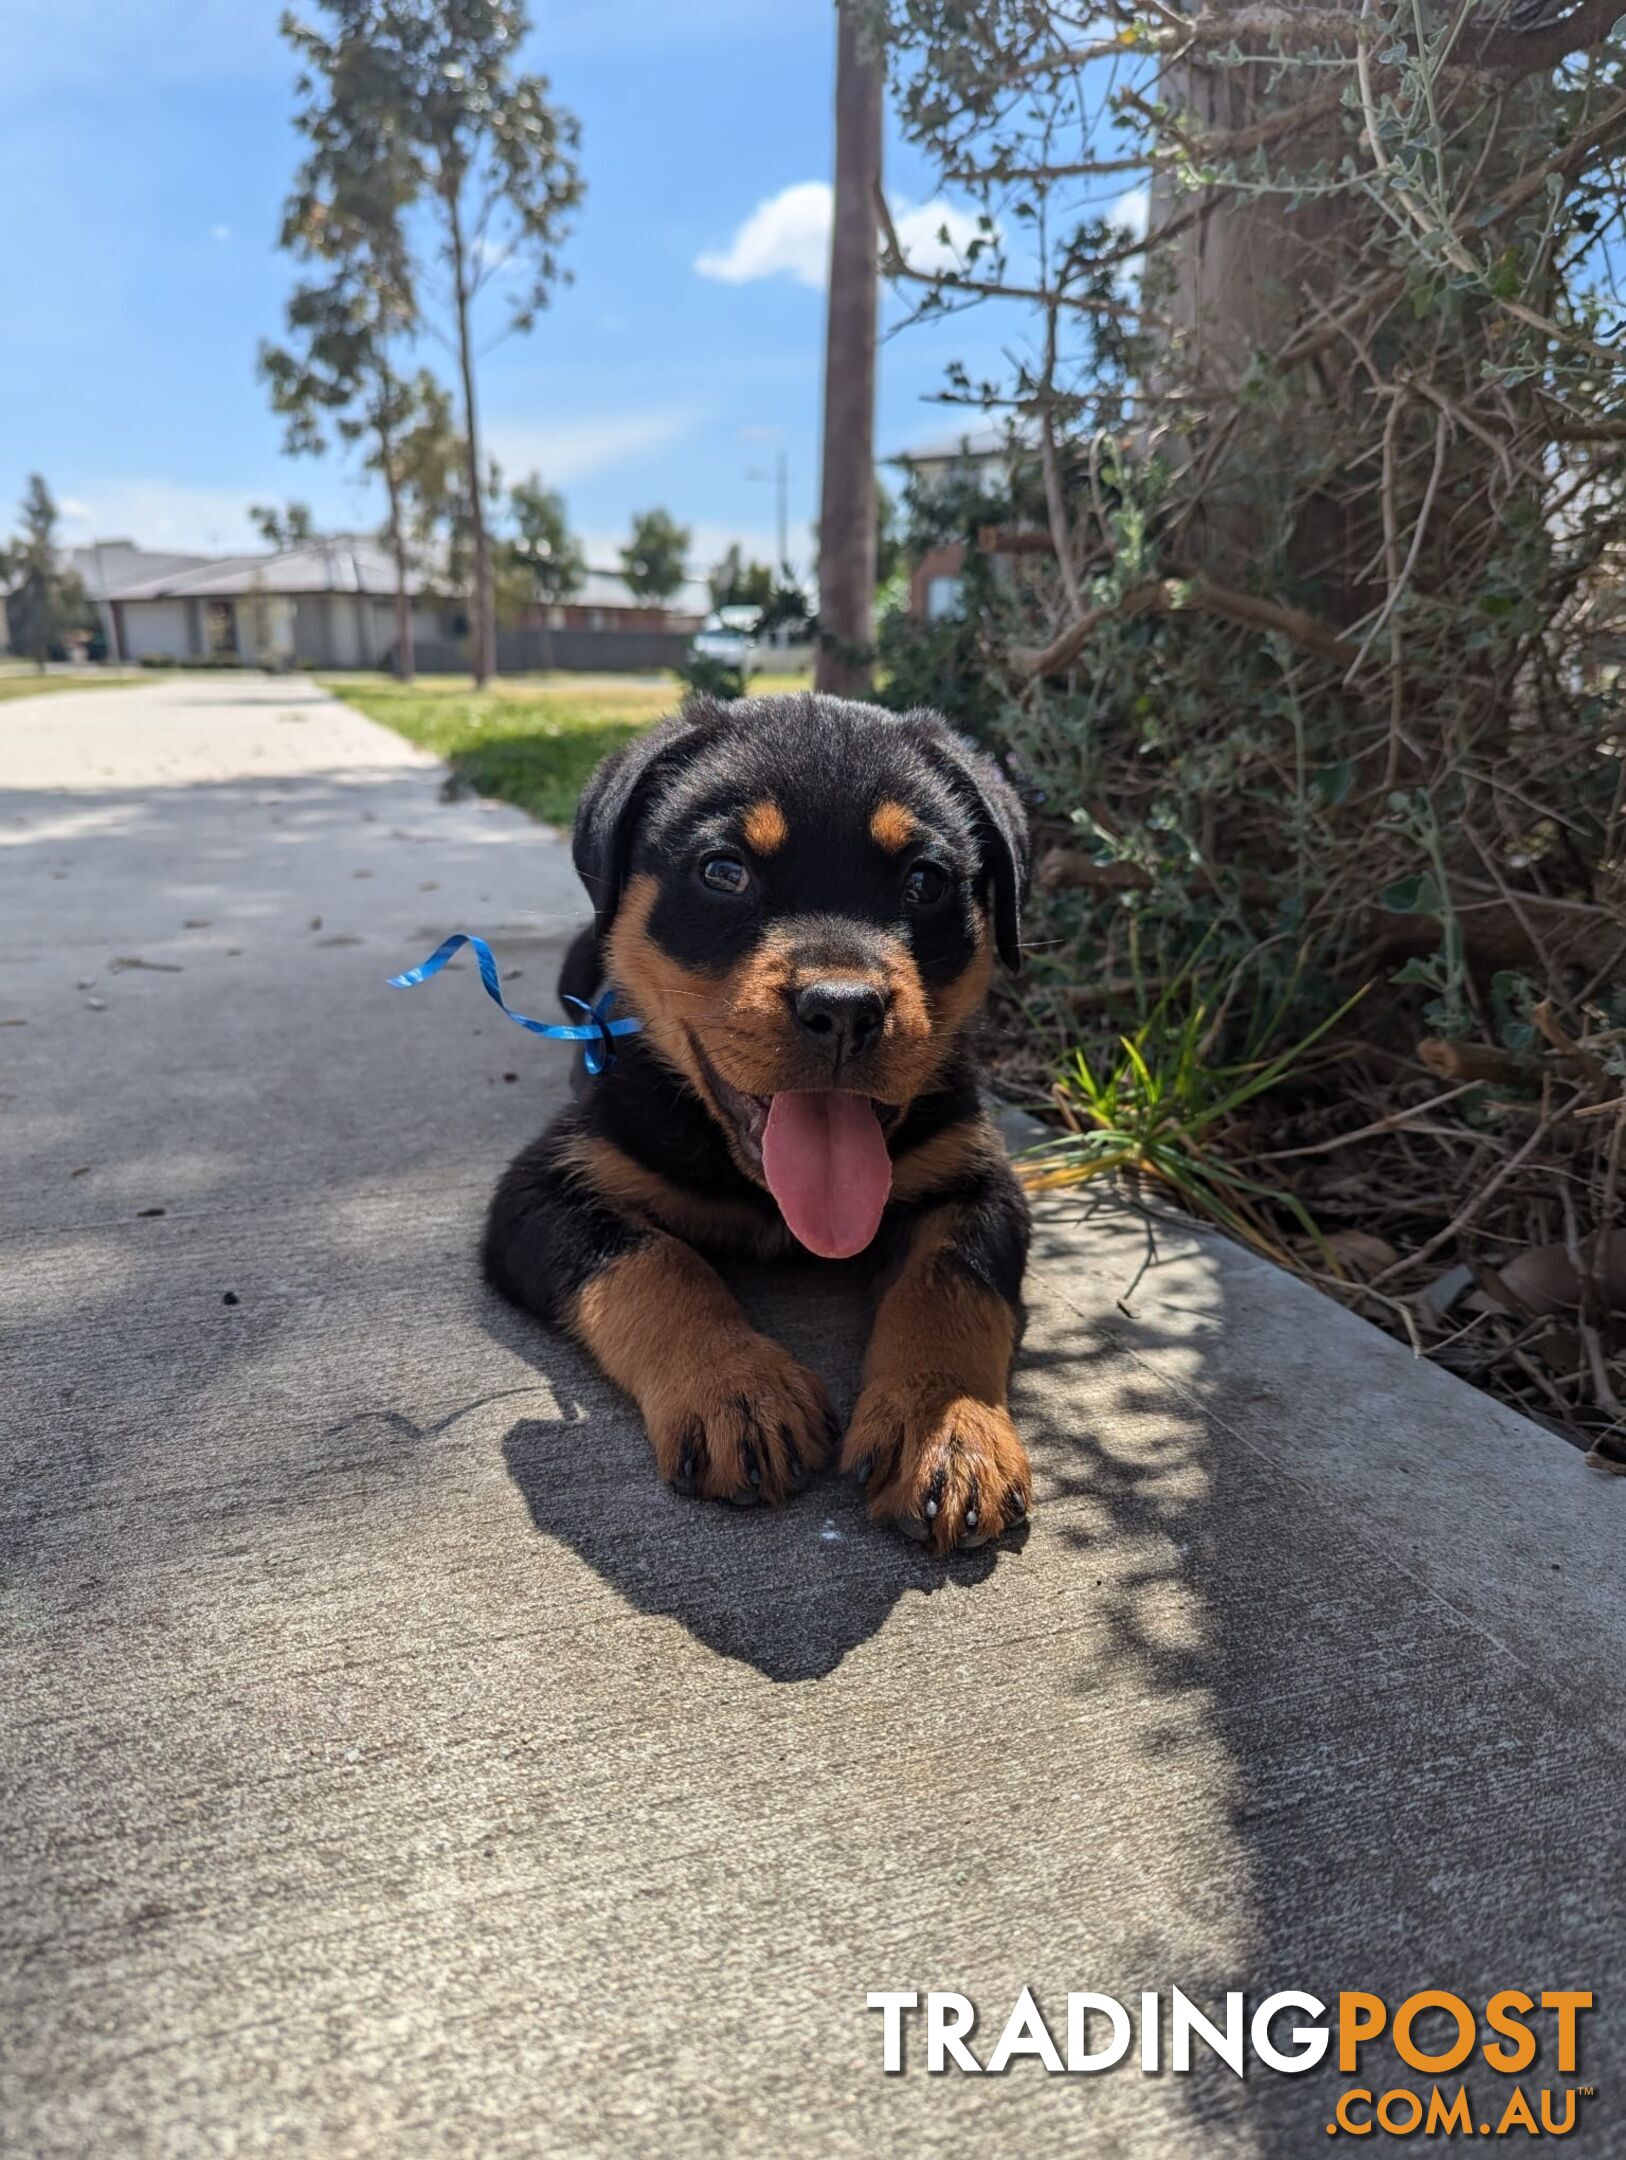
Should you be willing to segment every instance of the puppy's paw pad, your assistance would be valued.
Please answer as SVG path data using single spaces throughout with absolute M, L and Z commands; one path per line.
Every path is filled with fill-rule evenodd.
M 762 1338 L 742 1346 L 732 1346 L 673 1393 L 649 1421 L 660 1473 L 682 1492 L 744 1506 L 782 1501 L 801 1489 L 832 1452 L 830 1410 L 821 1382 L 776 1345 Z
M 872 1516 L 940 1554 L 981 1545 L 1025 1520 L 1031 1508 L 1031 1473 L 1025 1451 L 1006 1410 L 938 1387 L 899 1387 L 877 1382 L 861 1395 L 843 1448 L 842 1465 L 865 1488 Z

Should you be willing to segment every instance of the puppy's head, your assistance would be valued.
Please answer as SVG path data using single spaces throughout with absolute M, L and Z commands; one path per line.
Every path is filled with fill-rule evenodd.
M 870 1242 L 891 1181 L 884 1135 L 944 1066 L 986 992 L 997 954 L 1015 969 L 1028 860 L 1024 819 L 1014 794 L 992 766 L 934 716 L 805 695 L 690 705 L 601 766 L 584 795 L 574 831 L 574 860 L 595 905 L 609 978 L 645 1025 L 650 1048 L 689 1083 L 721 1128 L 742 1171 L 771 1189 L 793 1233 L 813 1250 L 841 1256 Z

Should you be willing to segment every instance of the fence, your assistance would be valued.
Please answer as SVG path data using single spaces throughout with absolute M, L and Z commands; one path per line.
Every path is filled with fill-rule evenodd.
M 682 632 L 563 630 L 546 631 L 527 629 L 497 633 L 497 673 L 518 674 L 550 669 L 578 672 L 630 672 L 657 671 L 676 667 L 686 654 L 690 639 Z M 428 674 L 468 672 L 470 661 L 468 640 L 418 640 L 414 646 L 417 671 Z M 383 665 L 393 666 L 393 648 Z

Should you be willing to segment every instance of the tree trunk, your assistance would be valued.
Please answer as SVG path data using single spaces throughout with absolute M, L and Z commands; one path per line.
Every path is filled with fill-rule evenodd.
M 1179 333 L 1178 366 L 1212 410 L 1230 411 L 1254 354 L 1280 351 L 1301 317 L 1307 292 L 1325 300 L 1338 289 L 1347 213 L 1336 201 L 1289 202 L 1281 194 L 1221 191 L 1161 259 L 1174 267 L 1172 289 L 1159 302 Z M 1323 452 L 1336 465 L 1337 427 L 1326 382 L 1338 361 L 1332 357 L 1322 378 L 1303 372 L 1290 383 L 1286 402 L 1247 408 L 1203 489 L 1201 507 L 1180 538 L 1186 563 L 1235 584 L 1238 564 L 1258 563 L 1280 542 L 1302 599 L 1338 625 L 1356 619 L 1371 602 L 1371 589 L 1358 580 L 1345 507 L 1331 497 L 1296 501 L 1292 477 Z M 1264 67 L 1224 67 L 1198 57 L 1169 72 L 1169 88 L 1199 133 L 1231 134 L 1268 118 L 1275 106 L 1306 97 L 1304 81 L 1277 88 Z M 1282 159 L 1309 168 L 1319 155 L 1335 161 L 1341 145 L 1336 112 L 1296 141 Z M 1153 230 L 1191 205 L 1162 167 L 1151 182 L 1149 225 Z M 1298 511 L 1294 530 L 1283 536 L 1275 521 L 1288 502 Z
M 827 322 L 818 572 L 820 621 L 815 660 L 815 687 L 839 695 L 862 695 L 870 690 L 877 547 L 874 430 L 878 280 L 877 200 L 882 170 L 884 67 L 881 52 L 865 52 L 851 8 L 838 5 L 836 100 L 836 163 Z
M 452 186 L 446 194 L 453 257 L 459 369 L 462 389 L 473 566 L 471 641 L 471 670 L 476 687 L 484 687 L 496 670 L 495 624 L 489 539 L 486 523 L 474 372 L 469 319 L 469 291 L 459 189 Z
M 1363 337 L 1375 345 L 1381 311 L 1284 376 L 1273 396 L 1249 398 L 1244 387 L 1255 355 L 1281 353 L 1360 291 L 1367 224 L 1346 202 L 1309 191 L 1297 202 L 1281 186 L 1272 191 L 1219 190 L 1161 258 L 1174 273 L 1158 304 L 1179 334 L 1161 366 L 1181 369 L 1191 387 L 1190 409 L 1228 415 L 1224 441 L 1193 435 L 1193 463 L 1207 459 L 1196 507 L 1174 538 L 1180 573 L 1206 572 L 1219 584 L 1266 589 L 1339 632 L 1370 621 L 1397 589 L 1404 552 L 1430 498 L 1436 505 L 1410 576 L 1414 593 L 1449 590 L 1453 575 L 1453 505 L 1476 498 L 1485 461 L 1484 445 L 1466 429 L 1443 435 L 1440 414 L 1420 397 L 1394 407 L 1377 486 L 1371 462 L 1351 463 L 1352 434 L 1368 453 L 1370 440 L 1357 419 L 1369 388 L 1355 357 Z M 1346 104 L 1318 113 L 1313 71 L 1223 66 L 1198 54 L 1169 72 L 1163 94 L 1195 133 L 1236 134 L 1299 107 L 1308 121 L 1267 155 L 1280 177 L 1337 167 L 1350 152 Z M 1509 173 L 1499 102 L 1481 103 L 1471 123 L 1483 133 L 1475 189 L 1488 201 Z M 1190 205 L 1163 167 L 1151 185 L 1152 230 Z M 1433 378 L 1449 394 L 1456 388 L 1443 350 Z M 1532 393 L 1509 385 L 1503 406 L 1511 410 Z M 1521 95 L 1550 95 L 1535 79 Z
M 399 486 L 395 465 L 393 441 L 388 425 L 381 422 L 379 428 L 380 460 L 388 496 L 388 535 L 396 572 L 396 583 L 394 599 L 395 633 L 394 673 L 403 684 L 411 683 L 415 677 L 415 659 L 411 596 L 408 587 L 409 566 L 401 522 Z

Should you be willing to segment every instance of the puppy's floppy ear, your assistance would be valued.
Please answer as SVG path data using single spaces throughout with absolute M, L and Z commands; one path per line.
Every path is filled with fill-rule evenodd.
M 671 716 L 602 761 L 594 770 L 579 801 L 572 832 L 572 860 L 594 907 L 596 932 L 602 939 L 612 924 L 624 889 L 640 818 L 656 791 L 662 777 L 681 766 L 722 715 L 717 708 L 696 702 Z
M 1027 817 L 1016 793 L 993 760 L 928 709 L 907 713 L 904 721 L 930 760 L 974 815 L 983 868 L 992 892 L 995 935 L 1000 957 L 1013 974 L 1021 971 L 1020 917 L 1029 889 L 1030 850 Z

